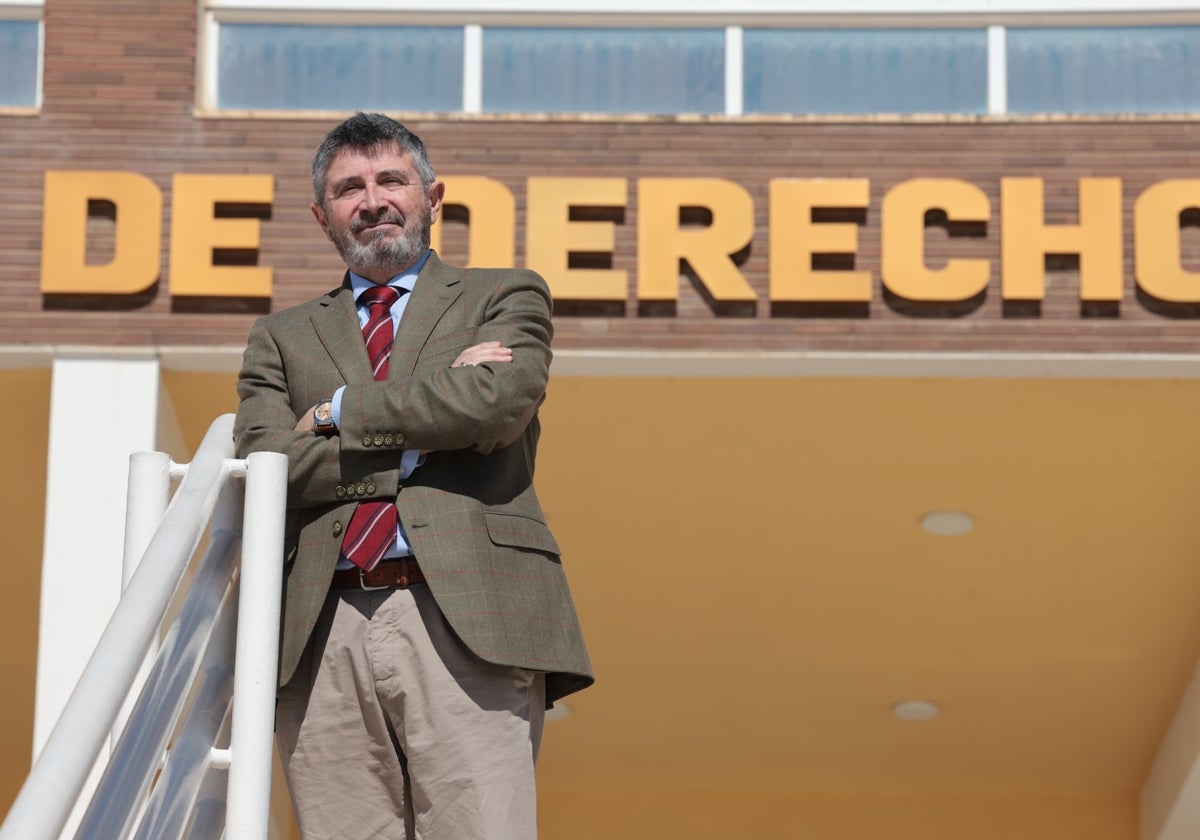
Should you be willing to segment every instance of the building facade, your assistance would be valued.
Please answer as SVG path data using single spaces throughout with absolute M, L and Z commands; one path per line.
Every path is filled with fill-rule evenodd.
M 245 337 L 256 316 L 313 298 L 339 283 L 342 264 L 311 218 L 310 156 L 328 128 L 354 109 L 386 110 L 421 135 L 449 189 L 434 247 L 452 264 L 531 266 L 547 277 L 555 297 L 556 356 L 539 480 L 595 653 L 600 682 L 548 728 L 542 780 L 544 834 L 550 838 L 696 836 L 1179 838 L 1199 794 L 1187 783 L 1200 746 L 1186 733 L 1200 706 L 1192 676 L 1200 649 L 1200 532 L 1190 511 L 1200 474 L 1193 424 L 1200 405 L 1200 2 L 485 3 L 288 0 L 0 1 L 0 154 L 0 381 L 17 408 L 6 442 L 9 587 L 2 598 L 10 723 L 0 802 L 11 799 L 118 595 L 125 461 L 132 450 L 160 449 L 185 462 L 213 417 L 237 408 L 233 386 Z

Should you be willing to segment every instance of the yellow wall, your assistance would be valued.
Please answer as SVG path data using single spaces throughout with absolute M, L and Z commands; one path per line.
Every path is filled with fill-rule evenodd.
M 873 797 L 869 796 L 811 796 L 788 792 L 721 790 L 682 791 L 609 789 L 572 792 L 542 789 L 539 804 L 540 839 L 545 840 L 735 840 L 1011 840 L 1137 840 L 1137 807 L 1132 797 L 942 796 Z
M 50 369 L 29 370 L 0 370 L 0 392 L 12 396 L 19 408 L 5 434 L 0 436 L 0 462 L 6 479 L 0 483 L 0 508 L 4 513 L 3 561 L 6 565 L 5 584 L 0 589 L 0 685 L 4 685 L 0 743 L 0 814 L 6 813 L 29 771 L 31 758 L 40 574 L 43 541 L 50 389 Z
M 567 700 L 568 718 L 548 724 L 539 773 L 542 838 L 557 840 L 760 837 L 887 840 L 1135 840 L 1137 791 L 1195 655 L 1192 501 L 1200 467 L 1188 419 L 1200 412 L 1200 394 L 1189 382 L 1155 381 L 600 378 L 559 376 L 552 383 L 538 468 L 541 499 L 561 543 L 600 679 L 597 687 Z M 0 597 L 0 674 L 9 686 L 0 764 L 0 809 L 6 810 L 29 766 L 50 373 L 0 370 L 0 387 L 23 396 L 31 422 L 1 445 L 10 480 L 2 487 L 11 583 Z M 173 429 L 161 445 L 188 460 L 214 416 L 236 410 L 235 374 L 166 371 L 162 378 Z M 949 543 L 921 533 L 917 513 L 949 502 L 978 514 L 977 533 Z M 929 724 L 899 724 L 888 712 L 888 701 L 930 689 L 946 702 L 946 716 Z M 1054 530 L 1059 523 L 1088 523 L 1087 533 Z M 701 576 L 715 556 L 720 576 Z
M 188 372 L 166 370 L 162 374 L 163 397 L 170 402 L 178 428 L 180 441 L 175 446 L 183 449 L 181 453 L 175 453 L 170 445 L 163 451 L 169 451 L 173 458 L 189 460 L 198 447 L 213 419 L 222 414 L 236 412 L 238 402 L 236 392 L 236 375 L 231 373 Z

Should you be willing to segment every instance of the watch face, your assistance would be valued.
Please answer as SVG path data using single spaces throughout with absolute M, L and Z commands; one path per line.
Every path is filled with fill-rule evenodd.
M 315 409 L 314 414 L 314 419 L 320 423 L 327 423 L 332 421 L 332 406 L 330 401 L 320 403 Z

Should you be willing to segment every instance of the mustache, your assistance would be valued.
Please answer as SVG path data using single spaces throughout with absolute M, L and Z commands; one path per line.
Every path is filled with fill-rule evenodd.
M 403 226 L 404 222 L 403 216 L 395 212 L 385 208 L 373 216 L 360 216 L 351 223 L 350 228 L 352 233 L 357 233 L 369 227 L 382 223 L 388 223 Z

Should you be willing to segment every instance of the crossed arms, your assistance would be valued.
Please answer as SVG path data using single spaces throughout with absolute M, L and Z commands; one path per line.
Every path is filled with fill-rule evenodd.
M 314 331 L 304 306 L 259 320 L 251 330 L 237 389 L 241 400 L 234 430 L 239 458 L 258 450 L 282 452 L 289 456 L 289 508 L 329 504 L 339 483 L 350 480 L 375 485 L 377 498 L 397 492 L 399 455 L 405 448 L 432 451 L 470 448 L 484 455 L 519 440 L 544 397 L 551 354 L 550 296 L 543 281 L 531 272 L 510 271 L 465 276 L 464 286 L 474 283 L 453 306 L 462 306 L 465 327 L 441 336 L 436 329 L 415 360 L 400 360 L 412 373 L 393 374 L 387 381 L 346 383 Z M 311 433 L 311 407 L 344 384 L 339 434 L 329 438 Z M 392 437 L 394 446 L 372 446 L 368 438 L 383 431 Z

